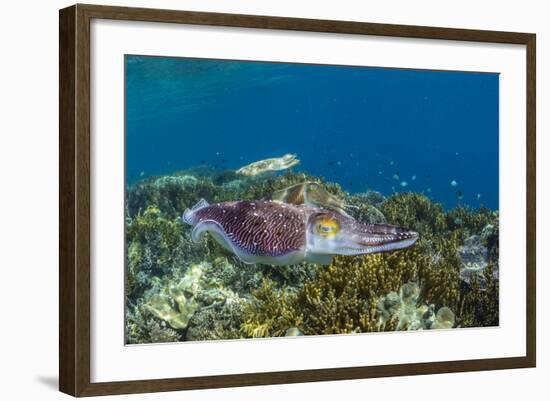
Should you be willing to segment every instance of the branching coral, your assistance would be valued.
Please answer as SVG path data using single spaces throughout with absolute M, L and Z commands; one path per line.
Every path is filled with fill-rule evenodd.
M 415 249 L 389 254 L 375 254 L 364 257 L 335 257 L 333 263 L 323 270 L 313 279 L 308 281 L 297 291 L 276 288 L 273 282 L 265 281 L 261 289 L 253 292 L 256 300 L 245 309 L 243 329 L 244 334 L 249 336 L 282 335 L 290 327 L 296 327 L 305 334 L 332 334 L 386 330 L 390 327 L 379 327 L 376 309 L 379 295 L 399 290 L 402 284 L 416 277 L 419 267 L 428 260 L 417 255 Z
M 463 238 L 466 238 L 472 235 L 479 234 L 488 225 L 494 222 L 498 215 L 497 213 L 486 208 L 482 207 L 476 210 L 472 210 L 471 208 L 464 206 L 460 206 L 453 209 L 446 214 L 446 218 L 448 230 L 461 232 Z
M 278 336 L 282 336 L 289 327 L 300 327 L 303 320 L 303 316 L 297 308 L 296 299 L 295 294 L 277 289 L 270 280 L 264 280 L 261 287 L 253 292 L 255 298 L 245 306 L 241 328 L 243 335 L 255 338 L 259 337 Z
M 421 194 L 408 192 L 396 194 L 386 199 L 382 205 L 381 210 L 389 223 L 416 230 L 420 233 L 421 237 L 434 235 L 445 231 L 447 226 L 445 215 L 443 208 L 440 204 L 434 203 L 425 196 Z

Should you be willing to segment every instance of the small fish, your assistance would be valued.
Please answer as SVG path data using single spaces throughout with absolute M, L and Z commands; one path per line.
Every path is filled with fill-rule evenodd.
M 139 174 L 140 177 L 143 177 L 145 174 L 144 170 L 143 172 L 142 170 Z
M 481 197 L 481 194 L 479 193 L 477 193 L 476 197 L 478 201 Z
M 399 180 L 400 179 L 400 175 L 399 172 L 397 172 L 391 177 L 395 180 Z
M 456 187 L 458 185 L 457 181 L 453 180 L 452 180 L 450 184 L 451 186 Z
M 463 198 L 463 192 L 461 191 L 457 191 L 456 194 L 456 196 L 458 200 L 462 200 Z
M 415 181 L 417 177 L 416 175 L 413 175 L 412 178 L 413 181 Z
M 403 181 L 400 183 L 401 187 L 406 187 L 408 186 L 408 182 L 407 181 Z
M 431 188 L 427 188 L 427 192 L 430 193 L 431 193 L 432 189 L 431 191 Z

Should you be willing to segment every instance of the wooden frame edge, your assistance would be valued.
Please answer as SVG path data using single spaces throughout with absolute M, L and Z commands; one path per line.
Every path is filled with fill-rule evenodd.
M 60 126 L 59 143 L 60 158 L 59 187 L 59 390 L 72 396 L 86 396 L 167 391 L 353 379 L 505 369 L 536 367 L 536 361 L 536 114 L 536 35 L 529 33 L 505 32 L 323 20 L 151 9 L 78 4 L 59 11 L 59 122 Z M 90 107 L 90 22 L 92 18 L 272 29 L 292 30 L 415 38 L 519 44 L 526 45 L 527 85 L 527 247 L 526 357 L 520 357 L 345 368 L 339 368 L 166 379 L 91 383 L 90 378 Z
M 76 350 L 76 334 L 74 328 L 77 317 L 75 307 L 76 294 L 74 290 L 75 265 L 74 260 L 75 256 L 74 245 L 75 241 L 74 184 L 75 175 L 74 166 L 75 153 L 74 148 L 76 130 L 74 113 L 76 100 L 75 85 L 76 76 L 75 71 L 75 6 L 60 11 L 59 18 L 59 151 L 60 158 L 59 163 L 59 390 L 75 396 L 76 390 L 75 378 L 76 362 L 74 357 Z
M 526 350 L 529 367 L 536 367 L 536 340 L 537 336 L 536 307 L 536 34 L 529 34 L 526 43 L 526 87 L 527 91 L 526 102 L 526 138 L 527 160 L 526 182 L 527 186 L 526 201 L 527 214 L 526 221 L 526 323 Z

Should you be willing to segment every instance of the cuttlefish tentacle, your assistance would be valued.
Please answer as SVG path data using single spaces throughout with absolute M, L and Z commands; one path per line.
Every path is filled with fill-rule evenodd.
M 387 225 L 367 225 L 334 211 L 306 205 L 294 205 L 276 201 L 243 201 L 227 202 L 211 205 L 202 199 L 195 207 L 186 210 L 182 217 L 185 222 L 193 226 L 192 239 L 197 242 L 206 231 L 211 234 L 215 240 L 246 263 L 262 263 L 276 265 L 290 265 L 305 261 L 329 265 L 334 255 L 354 255 L 395 250 L 410 246 L 419 238 L 417 233 L 399 227 Z

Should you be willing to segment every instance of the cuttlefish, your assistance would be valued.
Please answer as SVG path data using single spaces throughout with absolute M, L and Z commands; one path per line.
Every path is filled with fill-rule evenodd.
M 296 205 L 270 200 L 224 202 L 210 205 L 203 198 L 193 208 L 185 210 L 182 217 L 183 221 L 193 226 L 192 239 L 198 242 L 203 234 L 210 233 L 216 241 L 247 264 L 258 263 L 276 265 L 291 265 L 305 261 L 322 264 L 330 264 L 334 255 L 355 255 L 391 251 L 408 247 L 414 244 L 418 238 L 418 233 L 400 227 L 383 224 L 363 224 L 350 217 L 335 211 L 308 205 Z
M 281 157 L 277 158 L 273 158 L 257 161 L 242 167 L 237 170 L 236 173 L 246 176 L 253 177 L 260 174 L 267 172 L 278 171 L 284 170 L 296 165 L 300 162 L 296 154 L 286 154 Z
M 311 181 L 307 181 L 302 183 L 296 184 L 273 193 L 270 199 L 297 205 L 304 204 L 319 207 L 333 209 L 346 216 L 350 217 L 345 210 L 347 208 L 355 208 L 355 206 L 347 204 L 330 193 L 319 183 Z

